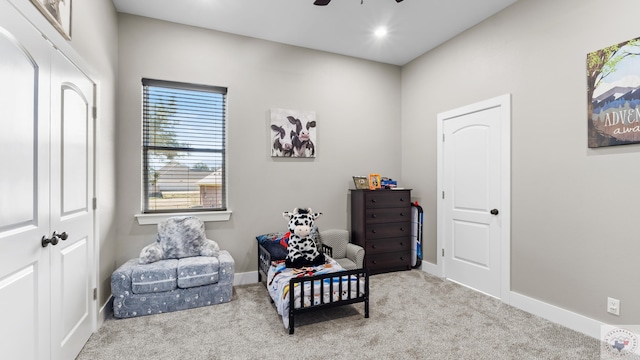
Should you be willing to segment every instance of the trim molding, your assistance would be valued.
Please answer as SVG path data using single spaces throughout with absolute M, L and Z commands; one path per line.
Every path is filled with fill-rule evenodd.
M 556 323 L 594 338 L 601 339 L 601 327 L 605 325 L 604 323 L 544 302 L 512 291 L 510 299 L 511 301 L 510 305 L 527 312 L 541 317 L 552 322 Z
M 107 318 L 110 317 L 113 312 L 113 295 L 110 295 L 109 298 L 100 309 L 98 315 L 98 322 L 97 327 L 94 332 L 96 332 L 102 325 Z
M 552 322 L 584 334 L 593 338 L 601 340 L 602 336 L 602 326 L 611 326 L 604 323 L 570 311 L 527 296 L 513 291 L 510 291 L 509 302 L 503 302 L 514 307 Z M 422 270 L 430 274 L 444 279 L 440 273 L 440 267 L 428 262 L 422 262 Z
M 421 270 L 435 276 L 442 278 L 442 267 L 437 265 L 423 260 L 421 266 Z
M 250 284 L 258 283 L 258 271 L 250 271 L 252 272 L 238 273 L 234 274 L 234 281 L 233 286 L 243 285 Z
M 199 218 L 204 222 L 227 221 L 231 218 L 232 211 L 227 211 L 196 212 L 168 213 L 137 214 L 134 215 L 140 225 L 144 225 L 157 224 L 171 217 L 178 216 L 195 216 Z

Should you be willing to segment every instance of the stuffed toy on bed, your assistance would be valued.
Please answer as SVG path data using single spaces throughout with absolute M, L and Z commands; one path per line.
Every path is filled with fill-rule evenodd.
M 289 220 L 288 227 L 290 234 L 287 250 L 287 256 L 285 260 L 286 267 L 295 268 L 320 265 L 325 263 L 325 258 L 324 254 L 318 251 L 316 243 L 310 235 L 314 226 L 314 220 L 318 218 L 323 213 L 313 213 L 311 208 L 305 209 L 296 208 L 293 212 L 284 212 L 283 217 Z

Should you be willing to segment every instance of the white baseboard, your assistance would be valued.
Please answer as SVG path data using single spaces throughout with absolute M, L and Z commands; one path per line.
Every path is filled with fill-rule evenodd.
M 556 306 L 544 302 L 521 294 L 516 292 L 511 291 L 506 302 L 510 305 L 537 316 L 579 332 L 596 339 L 601 339 L 601 328 L 607 324 L 601 322 Z M 442 277 L 441 267 L 431 263 L 423 261 L 421 266 L 422 270 L 430 274 L 438 277 Z
M 529 297 L 512 291 L 510 299 L 510 305 L 532 314 L 536 315 L 548 320 L 597 339 L 601 339 L 601 328 L 604 324 L 598 321 L 570 311 Z
M 429 262 L 423 261 L 422 260 L 421 269 L 421 270 L 438 277 L 442 277 L 442 274 L 441 267 L 435 264 Z
M 113 297 L 114 296 L 110 295 L 108 300 L 100 307 L 97 318 L 97 322 L 96 327 L 94 330 L 94 332 L 98 330 L 102 325 L 107 318 L 110 317 L 113 311 Z
M 234 281 L 233 286 L 241 285 L 257 283 L 258 281 L 258 271 L 250 271 L 252 272 L 239 273 L 235 273 L 234 276 Z

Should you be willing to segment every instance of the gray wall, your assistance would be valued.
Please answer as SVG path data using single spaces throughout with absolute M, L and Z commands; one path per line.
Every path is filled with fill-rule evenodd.
M 615 0 L 604 3 L 597 0 L 521 0 L 504 11 L 419 58 L 402 68 L 402 179 L 414 187 L 416 196 L 421 197 L 425 208 L 426 250 L 430 262 L 436 262 L 436 118 L 438 113 L 507 93 L 512 93 L 512 201 L 511 286 L 513 291 L 610 324 L 640 324 L 640 238 L 640 193 L 636 189 L 640 175 L 640 144 L 589 150 L 587 146 L 586 53 L 639 36 L 637 17 L 640 6 L 636 0 Z M 606 314 L 606 296 L 621 299 L 621 317 Z
M 261 233 L 286 230 L 286 222 L 280 214 L 305 205 L 325 214 L 316 221 L 320 228 L 348 228 L 348 189 L 353 187 L 352 176 L 375 172 L 394 178 L 400 176 L 400 68 L 347 57 L 129 15 L 119 13 L 118 142 L 117 218 L 118 226 L 116 263 L 120 264 L 130 258 L 137 257 L 141 248 L 155 240 L 156 225 L 139 226 L 133 215 L 140 213 L 141 195 L 141 77 L 228 87 L 228 204 L 233 213 L 230 221 L 206 223 L 207 235 L 232 254 L 236 262 L 236 273 L 257 271 L 257 251 L 255 236 Z M 315 159 L 274 159 L 270 157 L 271 134 L 268 116 L 270 108 L 280 108 L 315 111 L 317 115 L 317 155 Z

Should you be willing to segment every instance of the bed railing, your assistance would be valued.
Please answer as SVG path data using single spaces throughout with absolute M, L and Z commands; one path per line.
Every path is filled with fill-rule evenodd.
M 289 281 L 289 333 L 294 334 L 294 319 L 296 314 L 300 313 L 356 303 L 364 302 L 365 319 L 369 317 L 369 274 L 367 269 L 356 269 L 304 277 L 294 278 Z M 295 296 L 296 283 L 300 290 L 299 298 L 300 302 L 298 307 L 295 306 Z M 305 286 L 309 285 L 309 292 L 310 304 L 305 305 Z M 319 284 L 319 304 L 314 303 L 316 288 L 315 284 Z M 328 292 L 330 293 L 327 300 L 324 295 L 326 285 L 329 287 Z M 324 279 L 330 279 L 327 285 Z M 338 290 L 336 295 L 334 290 Z

